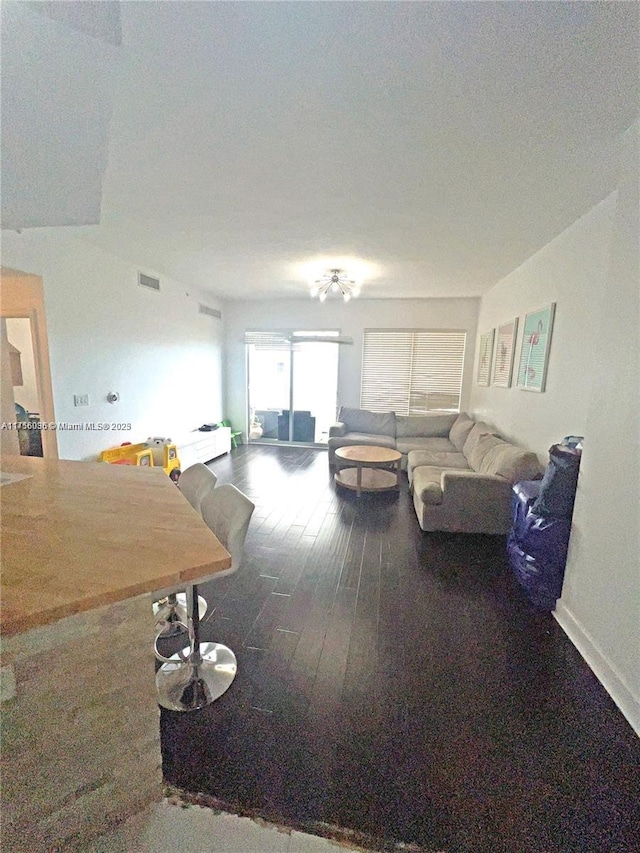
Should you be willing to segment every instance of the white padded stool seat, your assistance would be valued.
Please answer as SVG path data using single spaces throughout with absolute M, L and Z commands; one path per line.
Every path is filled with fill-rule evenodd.
M 156 674 L 159 704 L 170 710 L 183 711 L 200 709 L 219 698 L 230 686 L 235 677 L 237 669 L 236 657 L 231 649 L 219 643 L 200 643 L 197 584 L 186 589 L 190 645 L 166 661 Z M 199 583 L 225 576 L 237 570 L 241 562 L 244 545 L 250 521 L 255 505 L 239 490 L 231 484 L 226 484 L 204 495 L 200 507 L 203 519 L 231 555 L 232 563 L 230 569 L 197 579 Z

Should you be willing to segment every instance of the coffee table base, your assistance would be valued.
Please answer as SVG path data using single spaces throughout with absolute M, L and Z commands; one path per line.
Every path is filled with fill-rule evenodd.
M 359 487 L 358 482 L 358 468 L 352 467 L 342 469 L 333 476 L 336 484 L 348 489 L 359 492 L 371 492 L 392 490 L 398 488 L 398 477 L 396 473 L 392 471 L 382 469 L 364 468 L 360 469 L 361 473 L 361 482 Z

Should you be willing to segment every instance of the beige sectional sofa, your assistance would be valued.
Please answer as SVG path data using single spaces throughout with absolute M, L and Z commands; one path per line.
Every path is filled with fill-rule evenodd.
M 426 531 L 441 531 L 498 534 L 508 533 L 511 525 L 512 512 L 511 508 L 512 486 L 519 481 L 536 479 L 541 476 L 541 467 L 537 455 L 503 439 L 485 423 L 473 421 L 463 412 L 453 428 L 452 442 L 456 449 L 447 453 L 424 451 L 411 451 L 408 455 L 407 471 L 415 509 L 421 528 Z
M 453 449 L 449 437 L 450 429 L 458 417 L 458 413 L 431 413 L 421 416 L 398 416 L 394 412 L 378 413 L 360 409 L 342 407 L 339 412 L 339 421 L 330 427 L 328 443 L 330 468 L 336 468 L 335 452 L 339 447 L 360 444 L 387 447 L 399 450 L 403 454 L 402 467 L 406 470 L 408 453 L 413 450 L 447 451 Z
M 542 470 L 537 455 L 502 439 L 487 423 L 473 421 L 466 413 L 431 413 L 421 416 L 400 416 L 393 413 L 378 413 L 342 407 L 339 414 L 339 422 L 329 429 L 329 464 L 332 469 L 336 466 L 335 452 L 338 447 L 357 444 L 375 445 L 394 448 L 402 452 L 419 524 L 424 531 L 439 531 L 502 534 L 510 530 L 512 486 L 517 482 L 541 477 Z

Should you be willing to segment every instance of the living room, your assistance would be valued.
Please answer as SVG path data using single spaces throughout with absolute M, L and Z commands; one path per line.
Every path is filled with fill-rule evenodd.
M 337 141 L 328 142 L 319 175 L 333 162 L 340 166 L 330 178 L 311 180 L 306 159 L 288 176 L 277 199 L 268 197 L 276 181 L 262 181 L 256 161 L 262 139 L 250 135 L 231 182 L 224 186 L 230 200 L 208 238 L 197 227 L 184 238 L 190 217 L 215 217 L 223 193 L 203 199 L 193 173 L 166 170 L 165 121 L 169 108 L 181 115 L 182 132 L 174 145 L 192 148 L 181 88 L 194 80 L 184 70 L 165 100 L 146 104 L 147 131 L 134 111 L 141 103 L 117 102 L 112 123 L 100 146 L 93 137 L 85 142 L 102 170 L 109 140 L 109 168 L 97 196 L 103 218 L 79 209 L 64 221 L 51 218 L 70 164 L 58 161 L 61 180 L 38 215 L 12 218 L 9 201 L 3 202 L 2 264 L 4 269 L 42 277 L 56 422 L 127 421 L 133 429 L 108 435 L 92 431 L 58 431 L 57 442 L 61 459 L 93 461 L 109 445 L 159 434 L 171 436 L 226 417 L 246 435 L 248 424 L 245 331 L 337 329 L 354 343 L 339 346 L 338 405 L 360 405 L 363 338 L 365 329 L 460 329 L 467 333 L 460 409 L 495 426 L 504 437 L 535 452 L 544 465 L 550 446 L 569 434 L 586 436 L 564 588 L 554 616 L 636 732 L 640 731 L 640 673 L 638 669 L 638 367 L 637 206 L 638 124 L 633 91 L 626 83 L 636 66 L 626 33 L 633 32 L 637 14 L 630 3 L 611 13 L 598 3 L 597 20 L 546 17 L 527 7 L 521 20 L 500 23 L 513 38 L 510 69 L 516 68 L 519 27 L 543 44 L 547 38 L 558 58 L 564 50 L 552 28 L 589 32 L 593 55 L 585 70 L 562 78 L 573 98 L 589 93 L 574 108 L 558 109 L 562 121 L 575 123 L 559 131 L 553 109 L 540 108 L 529 166 L 517 124 L 531 130 L 536 122 L 522 115 L 502 124 L 505 139 L 482 128 L 474 147 L 462 140 L 450 169 L 470 167 L 469 220 L 454 226 L 461 251 L 443 274 L 428 254 L 447 239 L 452 213 L 438 221 L 438 204 L 430 203 L 418 226 L 426 236 L 413 255 L 401 231 L 413 227 L 402 212 L 373 219 L 369 208 L 400 210 L 401 199 L 378 192 L 375 171 L 366 170 L 371 195 L 354 179 L 355 198 L 341 199 L 340 182 L 348 178 Z M 544 393 L 477 383 L 479 335 L 518 316 L 517 363 L 525 314 L 553 302 L 557 306 Z M 362 257 L 378 262 L 356 300 L 310 299 L 307 281 L 295 265 L 318 255 L 328 268 Z M 388 170 L 401 185 L 411 212 L 439 187 L 432 175 L 428 193 L 408 194 L 418 168 L 413 154 L 402 161 L 392 130 L 371 121 L 386 115 L 382 108 L 367 115 L 366 133 L 356 134 L 365 161 L 381 134 L 388 142 Z M 9 24 L 22 26 L 24 39 L 44 36 L 89 51 L 91 37 L 19 4 L 8 4 Z M 597 61 L 609 51 L 619 58 L 618 73 L 605 78 L 605 100 L 598 101 Z M 353 68 L 338 80 L 333 52 L 327 91 L 341 91 L 353 82 Z M 41 151 L 47 133 L 53 149 L 57 131 L 46 118 L 34 122 Z M 262 255 L 244 249 L 259 237 L 268 220 L 276 221 Z M 101 42 L 97 73 L 113 62 L 118 46 Z M 273 20 L 268 29 L 274 52 L 288 49 Z M 123 11 L 125 45 L 141 10 Z M 450 26 L 465 31 L 465 16 L 480 14 L 466 3 Z M 307 154 L 316 157 L 324 129 L 315 123 Z M 159 278 L 160 292 L 139 287 L 139 272 Z M 216 114 L 223 135 L 239 126 L 223 110 Z M 421 12 L 413 5 L 408 19 L 390 18 L 410 32 Z M 504 81 L 508 72 L 497 63 L 484 83 Z M 511 181 L 516 186 L 498 217 L 501 194 Z M 440 184 L 440 207 L 449 200 L 458 216 L 461 209 Z M 408 107 L 404 133 L 420 132 Z M 73 405 L 77 394 L 89 395 L 88 408 Z M 291 130 L 282 117 L 272 139 Z M 203 95 L 200 88 L 188 106 L 197 112 Z M 531 73 L 536 66 L 534 50 L 523 60 Z M 165 35 L 179 23 L 168 10 Z M 502 156 L 510 168 L 502 180 L 497 172 Z M 609 102 L 613 116 L 588 104 Z M 9 55 L 10 72 L 15 75 L 23 66 Z M 176 207 L 184 189 L 188 216 Z M 78 98 L 98 98 L 97 92 L 79 89 Z M 220 80 L 221 101 L 233 97 Z M 196 43 L 194 65 L 207 40 Z M 246 193 L 246 207 L 239 208 L 237 193 Z M 70 165 L 84 175 L 82 157 Z M 328 115 L 342 119 L 333 100 Z M 512 132 L 510 151 L 498 150 Z M 133 171 L 142 176 L 143 201 Z M 152 220 L 157 197 L 163 213 Z M 470 159 L 472 150 L 480 151 L 485 161 Z M 118 392 L 118 402 L 107 402 L 108 392 Z M 199 313 L 200 304 L 221 316 Z M 481 206 L 483 187 L 492 200 Z M 46 168 L 36 181 L 46 184 Z M 514 91 L 504 95 L 513 107 Z M 586 133 L 591 120 L 599 130 Z

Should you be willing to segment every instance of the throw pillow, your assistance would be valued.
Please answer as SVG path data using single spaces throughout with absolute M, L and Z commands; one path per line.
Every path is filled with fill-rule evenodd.
M 524 480 L 532 480 L 540 475 L 540 466 L 537 455 L 532 452 L 506 442 L 500 442 L 490 448 L 483 458 L 480 469 L 482 473 L 497 475 L 509 481 L 512 485 Z
M 463 450 L 462 451 L 470 465 L 471 464 L 470 457 L 474 452 L 478 443 L 483 436 L 488 435 L 497 435 L 485 422 L 477 421 L 470 431 L 468 436 L 463 446 Z
M 506 443 L 503 439 L 494 434 L 482 434 L 470 453 L 466 454 L 466 458 L 471 468 L 477 472 L 490 473 L 484 470 L 483 463 L 489 452 L 495 448 L 504 446 Z
M 449 433 L 449 439 L 454 445 L 458 451 L 462 452 L 466 441 L 474 425 L 474 421 L 469 417 L 467 413 L 461 412 L 452 426 Z
M 417 437 L 447 437 L 456 418 L 456 415 L 452 413 L 440 413 L 434 412 L 429 414 L 408 416 L 396 415 L 396 438 Z
M 367 410 L 347 407 L 341 407 L 337 420 L 346 424 L 347 432 L 353 432 L 365 434 L 380 435 L 384 435 L 395 438 L 396 432 L 396 417 L 394 412 L 382 413 L 372 412 Z

